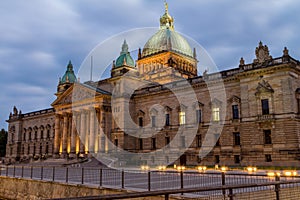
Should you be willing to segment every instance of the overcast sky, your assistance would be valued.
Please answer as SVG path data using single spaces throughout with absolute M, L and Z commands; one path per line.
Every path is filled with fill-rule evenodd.
M 72 60 L 76 72 L 87 55 L 95 46 L 111 36 L 134 28 L 153 27 L 159 27 L 159 18 L 164 12 L 163 0 L 40 0 L 23 1 L 19 0 L 1 0 L 0 5 L 0 88 L 2 93 L 0 99 L 0 128 L 7 128 L 6 120 L 14 105 L 21 109 L 23 113 L 46 108 L 55 100 L 55 95 L 58 78 L 64 74 L 68 61 Z M 274 57 L 281 57 L 284 46 L 289 47 L 290 55 L 297 59 L 300 59 L 300 40 L 299 36 L 300 30 L 300 1 L 296 0 L 201 0 L 168 0 L 170 13 L 175 19 L 175 29 L 191 37 L 204 47 L 221 70 L 237 67 L 241 57 L 245 57 L 246 63 L 250 63 L 254 58 L 254 50 L 260 40 L 269 46 L 270 53 Z M 116 57 L 120 50 L 116 49 Z

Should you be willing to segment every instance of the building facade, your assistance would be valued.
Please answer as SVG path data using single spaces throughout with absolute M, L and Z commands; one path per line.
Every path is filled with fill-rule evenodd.
M 255 51 L 256 58 L 247 65 L 242 57 L 239 66 L 233 69 L 210 74 L 206 72 L 199 76 L 197 70 L 197 59 L 196 52 L 182 36 L 174 30 L 174 19 L 170 15 L 166 4 L 165 14 L 160 18 L 160 28 L 138 52 L 138 58 L 136 63 L 131 56 L 125 40 L 120 55 L 112 64 L 111 77 L 103 80 L 80 83 L 76 77 L 70 62 L 64 75 L 59 82 L 56 94 L 57 98 L 49 109 L 23 114 L 15 108 L 8 119 L 9 127 L 6 161 L 13 162 L 31 159 L 54 158 L 75 158 L 89 156 L 101 156 L 105 164 L 113 165 L 116 160 L 120 163 L 127 164 L 131 162 L 150 165 L 167 164 L 196 165 L 235 165 L 246 166 L 250 165 L 263 166 L 300 166 L 300 62 L 289 55 L 288 49 L 284 47 L 282 56 L 274 58 L 270 55 L 268 47 L 260 42 Z M 143 156 L 128 160 L 122 150 L 128 153 L 136 153 Z M 192 88 L 195 98 L 190 96 L 187 84 Z M 117 158 L 104 160 L 106 156 Z M 178 92 L 183 96 L 181 101 Z

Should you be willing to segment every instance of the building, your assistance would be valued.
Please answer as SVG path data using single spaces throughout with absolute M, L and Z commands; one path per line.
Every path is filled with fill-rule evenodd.
M 80 83 L 74 73 L 72 63 L 68 64 L 66 72 L 59 82 L 56 95 L 57 99 L 51 104 L 52 108 L 24 114 L 15 108 L 8 118 L 9 128 L 6 161 L 10 162 L 51 157 L 56 158 L 75 158 L 93 155 L 101 159 L 101 161 L 112 166 L 118 165 L 145 164 L 151 165 L 168 164 L 195 165 L 203 164 L 208 165 L 220 164 L 245 166 L 250 165 L 264 166 L 273 165 L 300 166 L 300 63 L 289 55 L 288 49 L 284 47 L 283 54 L 279 57 L 273 58 L 269 53 L 268 47 L 260 42 L 255 51 L 256 56 L 252 63 L 246 64 L 242 57 L 236 68 L 211 74 L 206 72 L 199 76 L 197 72 L 197 59 L 196 52 L 182 36 L 174 30 L 174 18 L 169 14 L 167 4 L 165 12 L 160 19 L 160 28 L 156 34 L 152 36 L 138 53 L 138 58 L 136 63 L 131 56 L 125 40 L 120 55 L 113 63 L 111 77 L 103 80 Z

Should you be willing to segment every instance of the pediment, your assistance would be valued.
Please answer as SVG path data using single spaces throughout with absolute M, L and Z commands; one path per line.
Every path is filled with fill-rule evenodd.
M 233 103 L 240 103 L 241 101 L 241 99 L 237 96 L 234 95 L 227 101 L 232 104 Z
M 84 84 L 79 83 L 75 83 L 77 84 L 74 84 L 63 93 L 57 97 L 57 99 L 51 104 L 52 106 L 59 105 L 67 104 L 71 104 L 74 102 L 78 102 L 87 99 L 93 98 L 98 95 L 104 94 L 108 94 L 101 91 L 98 91 L 98 89 L 92 87 Z

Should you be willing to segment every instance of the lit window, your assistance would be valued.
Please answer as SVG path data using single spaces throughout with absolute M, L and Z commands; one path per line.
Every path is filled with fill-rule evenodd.
M 185 113 L 186 112 L 182 111 L 180 112 L 179 113 L 179 124 L 182 125 L 186 124 L 186 118 L 185 120 L 186 115 L 185 117 Z
M 213 121 L 217 122 L 220 121 L 220 110 L 217 106 L 217 108 L 213 108 L 212 113 L 213 111 L 212 115 L 213 113 Z

